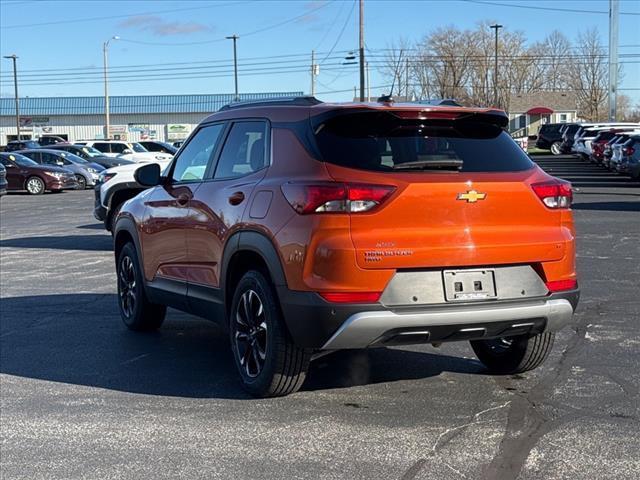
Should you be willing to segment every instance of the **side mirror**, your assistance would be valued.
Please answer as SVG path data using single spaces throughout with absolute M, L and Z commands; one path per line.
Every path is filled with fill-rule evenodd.
M 133 150 L 126 148 L 128 149 L 123 150 L 122 154 L 130 154 L 134 153 Z
M 9 162 L 5 164 L 5 166 L 7 169 L 16 168 L 18 167 L 14 164 Z
M 134 177 L 137 182 L 141 185 L 145 187 L 151 187 L 159 185 L 161 180 L 160 170 L 160 166 L 155 163 L 151 163 L 142 166 L 137 169 L 134 173 Z
M 56 164 L 60 166 L 63 166 L 64 164 L 64 162 L 60 160 L 56 161 Z

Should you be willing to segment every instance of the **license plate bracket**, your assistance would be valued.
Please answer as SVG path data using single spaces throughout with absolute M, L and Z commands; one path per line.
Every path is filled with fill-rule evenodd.
M 443 279 L 445 290 L 445 299 L 449 302 L 459 302 L 489 300 L 497 298 L 494 271 L 490 269 L 477 269 L 473 270 L 447 270 L 443 271 Z

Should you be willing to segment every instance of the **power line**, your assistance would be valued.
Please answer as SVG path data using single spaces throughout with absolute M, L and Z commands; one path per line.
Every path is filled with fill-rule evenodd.
M 143 76 L 132 76 L 126 79 L 118 78 L 109 81 L 110 83 L 149 82 L 171 80 L 203 79 L 214 78 L 227 78 L 233 76 L 233 69 L 226 72 L 216 72 L 186 75 L 178 73 L 173 73 L 165 75 Z M 97 84 L 101 84 L 103 81 L 88 79 L 89 80 L 80 79 L 77 81 L 66 81 L 74 79 L 65 79 L 65 81 L 54 81 L 50 82 L 42 81 L 25 83 L 21 81 L 21 85 L 29 86 L 64 85 Z M 258 71 L 241 71 L 237 74 L 240 76 L 257 75 L 272 75 L 298 73 L 304 73 L 308 72 L 308 64 L 301 68 L 294 68 L 287 70 L 266 71 L 262 70 Z M 339 70 L 343 67 L 331 67 L 324 69 L 327 71 Z M 8 81 L 2 81 L 4 85 Z
M 534 10 L 563 12 L 576 13 L 599 14 L 608 14 L 608 11 L 563 8 L 547 7 L 534 6 L 511 3 L 504 3 L 492 1 L 478 0 L 458 0 L 467 3 L 472 3 L 482 5 L 492 5 L 496 6 L 518 8 Z M 627 15 L 640 16 L 640 13 L 632 12 L 620 12 L 621 15 Z
M 343 35 L 347 25 L 351 18 L 356 4 L 356 0 L 353 0 L 352 6 L 340 31 L 332 47 L 327 55 L 323 60 L 319 62 L 320 65 L 324 64 L 324 63 L 334 50 L 337 45 L 341 39 Z

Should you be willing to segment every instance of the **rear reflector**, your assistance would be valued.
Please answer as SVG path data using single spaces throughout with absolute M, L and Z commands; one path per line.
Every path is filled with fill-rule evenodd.
M 381 295 L 381 292 L 323 292 L 319 295 L 328 302 L 337 303 L 377 303 Z
M 570 183 L 558 179 L 547 182 L 532 184 L 531 187 L 535 193 L 548 208 L 555 209 L 566 209 L 570 208 L 572 201 L 572 188 Z
M 375 185 L 351 183 L 321 182 L 317 183 L 287 183 L 282 186 L 283 195 L 298 214 L 325 213 L 356 213 L 370 211 L 385 201 L 395 190 L 395 186 L 383 185 Z
M 556 292 L 576 289 L 578 286 L 577 280 L 573 279 L 566 280 L 552 281 L 546 282 L 546 286 L 550 292 Z

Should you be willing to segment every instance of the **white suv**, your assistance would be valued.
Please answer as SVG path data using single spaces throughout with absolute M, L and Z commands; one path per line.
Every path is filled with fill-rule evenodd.
M 129 142 L 118 140 L 89 140 L 87 141 L 76 142 L 76 144 L 95 148 L 107 156 L 120 158 L 137 162 L 169 161 L 173 156 L 170 154 L 159 152 L 150 152 L 137 142 Z
M 112 223 L 123 203 L 147 188 L 139 184 L 134 177 L 134 173 L 141 165 L 136 163 L 114 167 L 101 172 L 95 187 L 95 193 L 94 216 L 97 220 L 104 222 L 105 227 L 108 231 L 112 231 Z M 157 163 L 163 171 L 170 164 L 170 160 L 164 159 L 162 160 L 154 160 L 146 163 Z

